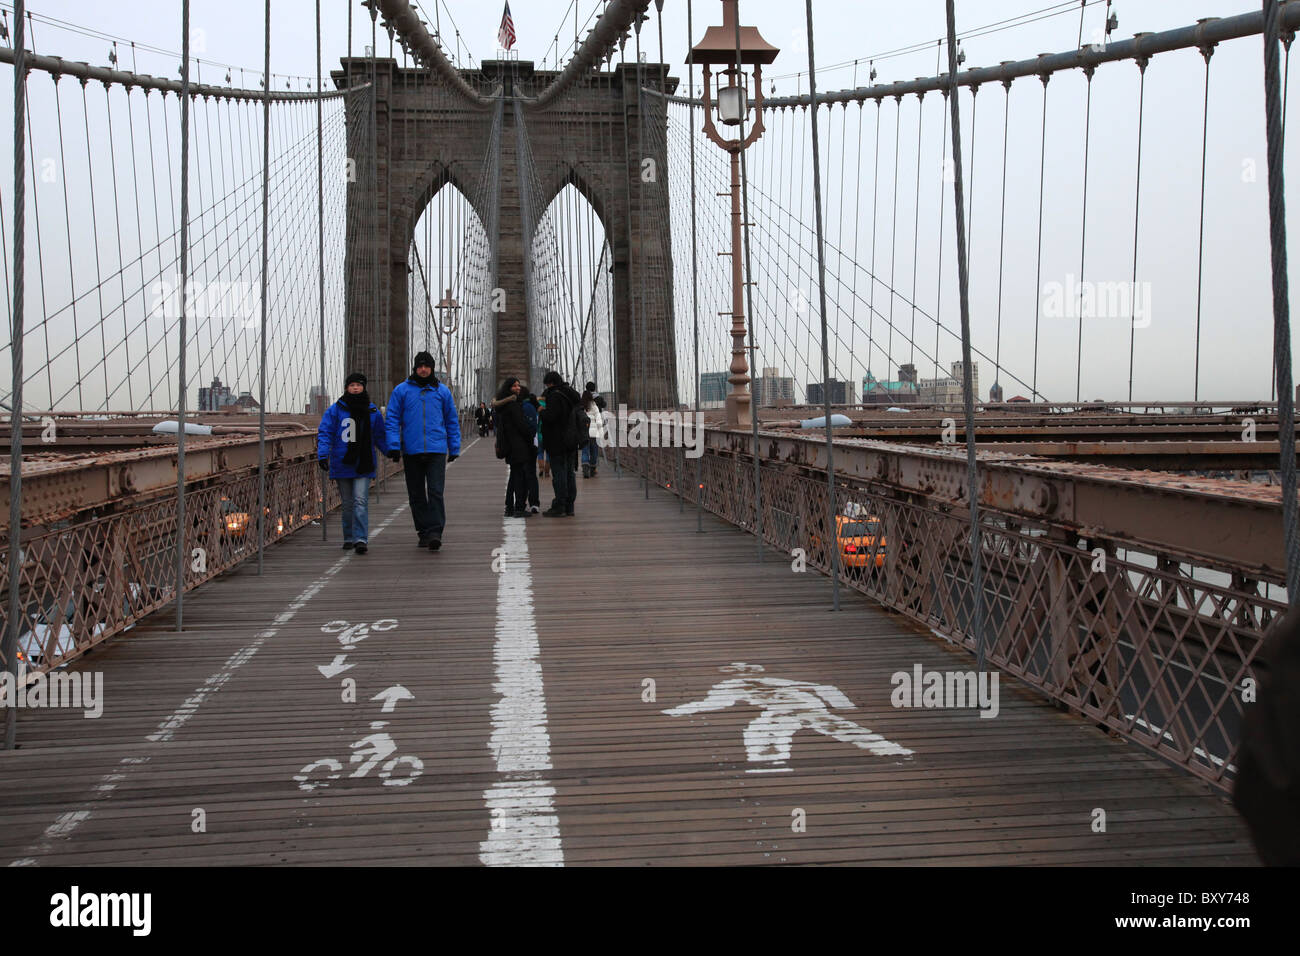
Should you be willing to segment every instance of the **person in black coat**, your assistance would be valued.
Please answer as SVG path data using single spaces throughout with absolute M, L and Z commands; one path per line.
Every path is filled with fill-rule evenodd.
M 1248 824 L 1259 858 L 1268 866 L 1300 866 L 1300 733 L 1296 732 L 1300 725 L 1300 606 L 1296 606 L 1276 621 L 1260 646 L 1252 667 L 1257 680 L 1252 700 L 1244 704 L 1245 711 L 1237 757 L 1237 773 L 1232 803 Z
M 581 396 L 554 371 L 549 371 L 544 378 L 546 389 L 541 399 L 540 413 L 543 443 L 551 463 L 553 485 L 555 497 L 551 507 L 543 516 L 574 516 L 577 492 L 576 480 L 578 449 L 588 436 L 578 434 L 572 423 L 574 408 L 581 406 Z
M 528 479 L 535 453 L 532 434 L 524 415 L 522 401 L 525 392 L 518 378 L 508 377 L 503 383 L 493 402 L 493 416 L 496 428 L 496 444 L 498 456 L 509 464 L 509 473 L 504 514 L 506 518 L 527 518 Z

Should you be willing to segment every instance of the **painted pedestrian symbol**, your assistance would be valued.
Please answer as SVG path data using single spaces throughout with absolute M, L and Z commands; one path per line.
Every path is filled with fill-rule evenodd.
M 749 768 L 749 772 L 778 772 L 792 770 L 784 764 L 790 759 L 794 735 L 800 730 L 812 730 L 880 756 L 911 756 L 913 752 L 843 717 L 830 713 L 828 708 L 847 709 L 855 706 L 836 686 L 781 678 L 753 676 L 765 672 L 762 666 L 738 662 L 718 669 L 723 672 L 745 675 L 728 679 L 714 685 L 704 699 L 664 710 L 669 716 L 683 716 L 719 710 L 742 703 L 761 708 L 762 712 L 749 723 L 743 736 L 750 762 L 766 766 Z

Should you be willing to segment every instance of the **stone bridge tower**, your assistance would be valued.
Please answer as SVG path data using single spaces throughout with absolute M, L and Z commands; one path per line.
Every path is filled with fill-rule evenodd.
M 347 194 L 345 363 L 383 384 L 376 396 L 409 375 L 412 351 L 408 336 L 408 252 L 420 215 L 439 190 L 450 183 L 465 195 L 484 225 L 497 256 L 496 287 L 503 291 L 505 310 L 495 315 L 493 382 L 514 374 L 541 388 L 530 374 L 530 325 L 525 288 L 525 262 L 533 236 L 526 235 L 562 188 L 572 183 L 594 207 L 612 251 L 616 381 L 599 383 L 603 392 L 619 401 L 662 408 L 677 401 L 670 235 L 668 227 L 668 170 L 665 152 L 667 111 L 663 97 L 638 93 L 636 64 L 585 73 L 543 109 L 529 103 L 560 75 L 523 61 L 488 61 L 459 75 L 490 102 L 474 102 L 427 69 L 401 67 L 394 59 L 353 58 L 331 75 L 337 87 L 358 89 L 347 111 L 348 153 L 358 161 Z M 659 64 L 641 64 L 643 87 L 672 93 L 678 84 Z M 522 118 L 531 168 L 520 155 L 521 139 L 517 116 Z M 653 180 L 642 179 L 645 158 L 653 159 Z M 478 396 L 456 396 L 462 405 Z

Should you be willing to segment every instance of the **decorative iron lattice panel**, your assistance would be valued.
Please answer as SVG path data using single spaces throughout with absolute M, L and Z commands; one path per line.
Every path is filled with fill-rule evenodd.
M 22 614 L 17 648 L 30 672 L 46 671 L 71 661 L 175 599 L 177 518 L 174 496 L 160 498 L 108 516 L 42 529 L 23 539 L 20 596 Z M 187 592 L 257 555 L 258 476 L 254 470 L 186 493 L 185 515 L 187 556 L 184 587 Z M 313 458 L 268 466 L 264 539 L 269 545 L 307 527 L 340 504 L 335 483 L 322 478 Z M 0 590 L 8 593 L 8 536 L 0 539 Z M 381 480 L 401 469 L 384 459 L 381 463 Z M 8 627 L 8 602 L 0 606 L 0 626 Z

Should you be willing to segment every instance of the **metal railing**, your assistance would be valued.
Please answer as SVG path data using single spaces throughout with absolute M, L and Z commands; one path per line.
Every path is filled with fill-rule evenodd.
M 29 674 L 64 665 L 175 600 L 178 533 L 175 494 L 156 494 L 104 517 L 80 517 L 22 531 L 18 652 Z M 243 468 L 218 478 L 202 480 L 186 492 L 184 545 L 187 550 L 184 583 L 187 593 L 258 554 L 258 476 L 255 468 Z M 267 546 L 316 523 L 340 504 L 334 483 L 323 477 L 312 454 L 268 463 L 264 533 Z M 0 538 L 0 588 L 8 589 L 8 534 Z M 399 465 L 380 459 L 380 482 L 401 470 Z M 0 622 L 8 627 L 8 604 L 0 609 Z
M 1283 573 L 1233 572 L 1203 558 L 1115 537 L 1085 539 L 1067 523 L 981 506 L 983 585 L 986 613 L 985 656 L 992 665 L 1088 718 L 1226 790 L 1231 788 L 1241 720 L 1255 656 L 1268 625 L 1286 609 L 1278 598 Z M 684 458 L 681 448 L 608 448 L 621 465 L 695 504 L 746 531 L 761 528 L 764 541 L 777 551 L 795 555 L 800 548 L 808 565 L 830 573 L 832 547 L 839 547 L 840 581 L 975 653 L 978 638 L 970 631 L 975 596 L 971 585 L 969 515 L 963 502 L 945 502 L 853 476 L 837 455 L 836 500 L 829 511 L 824 470 L 767 457 L 760 461 L 762 506 L 755 508 L 753 456 L 712 446 L 704 449 L 701 481 L 696 482 L 696 461 Z M 827 530 L 829 513 L 838 516 L 834 533 Z M 841 522 L 861 522 L 851 535 Z

